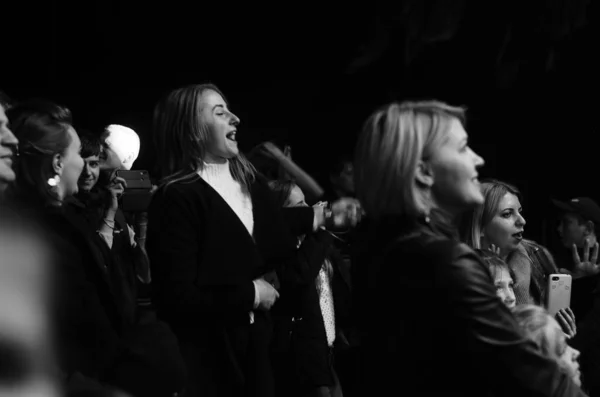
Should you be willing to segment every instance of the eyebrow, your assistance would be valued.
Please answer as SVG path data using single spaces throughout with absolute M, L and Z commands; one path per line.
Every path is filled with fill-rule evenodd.
M 225 109 L 224 105 L 220 104 L 216 104 L 218 105 L 213 106 L 213 110 L 214 110 L 219 107 L 223 109 L 223 110 Z

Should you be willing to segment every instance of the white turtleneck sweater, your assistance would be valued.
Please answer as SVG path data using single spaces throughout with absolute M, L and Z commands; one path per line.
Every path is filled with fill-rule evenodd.
M 250 195 L 244 192 L 240 183 L 235 180 L 231 174 L 228 161 L 222 164 L 205 163 L 202 170 L 197 173 L 218 193 L 237 215 L 248 231 L 251 236 L 253 235 L 253 229 L 254 225 L 252 201 Z
M 235 213 L 246 228 L 251 236 L 253 235 L 254 220 L 253 215 L 253 208 L 250 195 L 244 192 L 240 183 L 233 179 L 230 170 L 228 161 L 222 164 L 208 163 L 204 163 L 203 169 L 198 172 L 199 176 L 204 180 L 219 194 Z M 257 308 L 260 302 L 260 298 L 257 283 L 253 281 L 255 289 L 254 307 Z M 254 313 L 250 311 L 250 323 L 254 323 Z

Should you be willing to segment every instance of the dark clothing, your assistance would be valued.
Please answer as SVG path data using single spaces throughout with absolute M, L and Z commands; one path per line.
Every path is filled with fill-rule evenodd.
M 285 350 L 279 356 L 284 363 L 288 359 L 288 378 L 280 386 L 282 396 L 303 395 L 322 386 L 334 388 L 338 382 L 333 366 L 333 347 L 328 347 L 326 332 L 322 315 L 316 281 L 319 272 L 326 258 L 330 261 L 333 268 L 333 274 L 330 281 L 335 311 L 336 330 L 338 334 L 347 323 L 350 311 L 350 294 L 349 269 L 345 269 L 341 256 L 332 246 L 333 238 L 331 234 L 322 230 L 315 233 L 307 235 L 298 251 L 302 256 L 304 275 L 296 280 L 290 280 L 282 274 L 279 278 L 282 285 L 281 294 L 291 299 L 282 299 L 278 308 L 273 312 L 277 314 L 276 340 L 287 340 L 287 344 L 279 342 L 275 350 Z M 335 345 L 344 344 L 345 340 L 344 336 L 337 336 Z
M 366 281 L 360 288 L 360 309 L 365 378 L 362 383 L 369 395 L 386 395 L 393 389 L 404 395 L 439 395 L 442 389 L 444 395 L 477 396 L 493 395 L 498 396 L 581 396 L 585 395 L 553 361 L 543 356 L 534 343 L 523 334 L 508 308 L 498 299 L 489 270 L 473 250 L 450 236 L 457 235 L 450 229 L 442 234 L 437 227 L 391 218 L 374 225 L 358 265 L 365 269 Z
M 294 266 L 290 258 L 295 260 L 296 236 L 312 230 L 314 211 L 310 208 L 294 208 L 284 213 L 275 205 L 268 186 L 258 181 L 249 188 L 253 206 L 254 232 L 252 236 L 229 205 L 208 183 L 199 177 L 190 182 L 175 183 L 159 189 L 154 195 L 149 211 L 148 238 L 147 248 L 151 261 L 154 293 L 153 300 L 159 317 L 169 323 L 179 339 L 190 373 L 190 379 L 186 396 L 259 396 L 269 397 L 273 395 L 273 382 L 268 352 L 272 329 L 270 312 L 254 311 L 254 324 L 250 323 L 250 313 L 253 309 L 255 294 L 253 280 L 282 266 Z
M 123 309 L 125 305 L 120 299 L 118 288 L 112 281 L 110 274 L 110 257 L 103 241 L 67 216 L 63 207 L 38 208 L 22 205 L 17 210 L 20 216 L 37 224 L 52 248 L 53 270 L 52 274 L 56 285 L 52 317 L 56 322 L 57 349 L 60 368 L 67 380 L 66 390 L 95 390 L 103 384 L 108 384 L 126 391 L 135 396 L 147 396 L 166 397 L 180 391 L 184 382 L 185 370 L 177 361 L 169 360 L 169 355 L 155 354 L 156 350 L 148 350 L 132 327 Z M 168 345 L 167 351 L 178 351 L 175 339 L 160 331 L 163 346 Z
M 581 367 L 582 381 L 590 396 L 600 396 L 600 293 L 597 289 L 600 285 L 596 284 L 592 290 L 592 281 L 598 281 L 597 277 L 587 277 L 573 281 L 588 280 L 590 289 L 586 292 L 590 295 L 585 297 L 586 304 L 588 302 L 589 308 L 583 318 L 577 318 L 578 322 L 578 327 L 577 334 L 569 343 L 574 347 L 580 351 L 581 355 L 579 360 Z M 575 293 L 575 286 L 573 286 L 573 293 Z M 576 307 L 573 307 L 574 312 Z M 576 317 L 579 314 L 575 313 Z M 593 290 L 597 291 L 592 293 Z

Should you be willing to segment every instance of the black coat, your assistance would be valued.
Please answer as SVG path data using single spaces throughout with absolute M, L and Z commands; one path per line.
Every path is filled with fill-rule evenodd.
M 296 208 L 283 212 L 275 204 L 268 186 L 258 181 L 251 186 L 254 221 L 253 237 L 226 202 L 208 183 L 198 177 L 192 182 L 171 184 L 158 190 L 155 194 L 149 210 L 147 248 L 151 261 L 154 291 L 153 300 L 159 316 L 172 326 L 180 342 L 190 373 L 189 396 L 269 396 L 273 394 L 273 383 L 268 352 L 272 329 L 269 312 L 255 311 L 254 323 L 250 324 L 249 313 L 253 308 L 255 294 L 253 280 L 278 268 L 295 266 L 296 235 L 311 231 L 315 212 L 310 208 Z
M 280 278 L 282 282 L 282 294 L 290 297 L 285 312 L 278 316 L 278 335 L 279 339 L 289 338 L 286 354 L 291 363 L 288 369 L 291 378 L 287 382 L 287 395 L 295 390 L 305 393 L 312 389 L 322 386 L 333 386 L 334 382 L 331 370 L 332 352 L 327 343 L 327 337 L 321 310 L 316 281 L 322 265 L 326 258 L 332 263 L 333 275 L 330 281 L 334 305 L 337 336 L 335 345 L 345 342 L 341 333 L 343 326 L 347 323 L 350 311 L 350 275 L 340 254 L 333 246 L 333 237 L 328 232 L 319 231 L 306 236 L 298 252 L 304 271 L 303 277 L 295 280 L 286 279 L 283 274 Z
M 167 351 L 178 352 L 178 344 L 168 329 L 154 329 L 149 332 L 140 332 L 132 327 L 123 310 L 123 303 L 117 286 L 110 278 L 110 252 L 102 239 L 61 208 L 52 207 L 42 208 L 20 204 L 16 211 L 21 216 L 36 224 L 52 248 L 53 280 L 55 284 L 55 292 L 52 317 L 56 325 L 57 348 L 60 368 L 67 379 L 67 389 L 71 391 L 96 389 L 104 383 L 124 390 L 135 396 L 148 396 L 165 397 L 182 390 L 185 379 L 185 370 L 180 361 L 165 360 L 165 356 L 156 357 L 145 347 L 153 345 L 146 342 L 152 332 L 155 338 L 158 333 Z M 168 372 L 163 368 L 167 364 Z
M 497 297 L 490 273 L 480 258 L 468 247 L 425 226 L 413 227 L 411 235 L 406 234 L 407 226 L 400 221 L 375 224 L 359 264 L 364 270 L 364 284 L 360 287 L 362 339 L 365 354 L 363 366 L 366 376 L 363 386 L 372 395 L 383 395 L 383 390 L 397 390 L 399 395 L 440 395 L 482 396 L 493 395 L 520 396 L 580 396 L 584 395 L 555 362 L 543 356 L 533 342 L 527 339 L 510 312 Z

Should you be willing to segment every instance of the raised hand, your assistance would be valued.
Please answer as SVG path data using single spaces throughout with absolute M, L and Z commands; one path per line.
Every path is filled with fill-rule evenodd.
M 120 177 L 114 177 L 109 184 L 108 189 L 110 191 L 112 199 L 110 209 L 116 211 L 118 208 L 118 200 L 122 195 L 127 185 L 126 181 Z
M 562 329 L 566 336 L 570 339 L 574 337 L 577 333 L 575 316 L 570 308 L 566 308 L 558 311 L 555 317 Z
M 501 251 L 500 247 L 495 246 L 497 245 L 491 244 L 489 248 L 488 249 L 495 254 L 499 256 L 500 256 Z
M 574 270 L 572 273 L 572 278 L 578 278 L 596 275 L 600 273 L 600 267 L 597 263 L 599 251 L 599 245 L 597 241 L 591 248 L 589 242 L 586 238 L 583 249 L 583 258 L 580 257 L 575 244 L 572 247 L 572 254 L 574 266 Z M 591 257 L 590 254 L 590 249 L 591 251 Z

